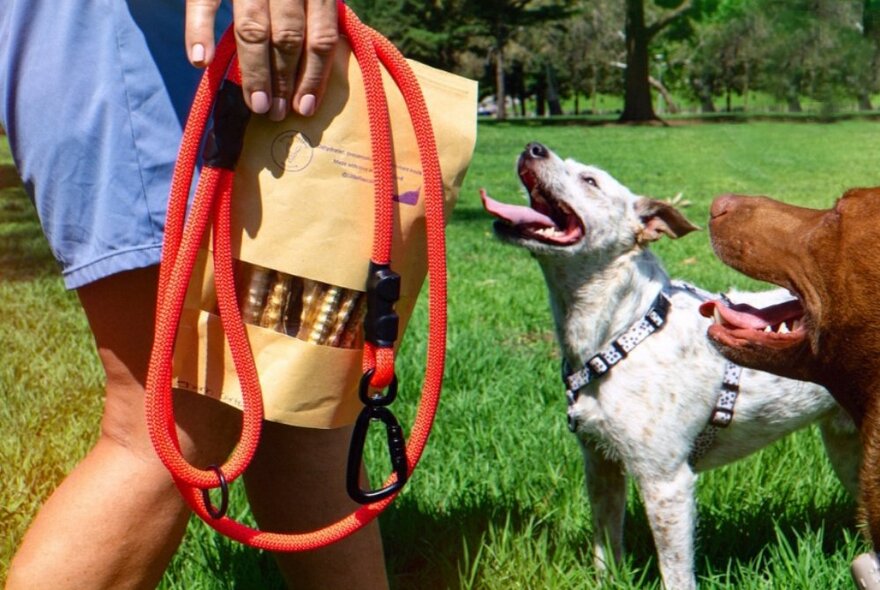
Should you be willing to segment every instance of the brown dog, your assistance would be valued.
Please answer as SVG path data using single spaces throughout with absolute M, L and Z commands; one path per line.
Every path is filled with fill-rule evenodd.
M 713 248 L 722 261 L 745 274 L 789 289 L 797 300 L 762 310 L 737 306 L 730 308 L 719 302 L 707 303 L 701 311 L 717 320 L 707 333 L 723 354 L 738 364 L 824 385 L 853 418 L 860 429 L 863 453 L 860 476 L 861 504 L 875 551 L 880 550 L 880 329 L 880 307 L 877 303 L 877 293 L 880 288 L 880 240 L 876 240 L 880 223 L 880 188 L 849 190 L 828 211 L 791 206 L 767 198 L 727 195 L 716 198 L 712 205 L 710 226 Z

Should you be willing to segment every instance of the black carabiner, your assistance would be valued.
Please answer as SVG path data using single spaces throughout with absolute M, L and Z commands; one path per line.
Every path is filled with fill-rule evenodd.
M 402 428 L 388 406 L 396 398 L 397 386 L 396 374 L 391 383 L 387 394 L 373 397 L 369 396 L 369 383 L 373 373 L 372 369 L 367 371 L 361 379 L 360 396 L 365 405 L 358 417 L 353 430 L 348 460 L 346 485 L 349 496 L 357 503 L 367 504 L 379 501 L 399 491 L 405 484 L 408 478 L 408 464 L 404 434 Z M 375 420 L 382 421 L 385 425 L 392 470 L 396 477 L 395 481 L 382 488 L 375 490 L 365 490 L 360 487 L 361 468 L 366 440 L 370 425 Z
M 226 479 L 220 467 L 216 465 L 211 465 L 206 468 L 212 470 L 217 474 L 219 482 L 219 486 L 221 494 L 221 502 L 219 508 L 215 508 L 210 498 L 208 489 L 201 489 L 203 502 L 206 510 L 211 517 L 216 520 L 223 518 L 227 513 L 229 502 L 229 491 Z

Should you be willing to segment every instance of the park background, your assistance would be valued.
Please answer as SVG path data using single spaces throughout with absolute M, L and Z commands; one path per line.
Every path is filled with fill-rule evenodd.
M 364 20 L 387 34 L 412 57 L 479 79 L 486 106 L 496 94 L 499 38 L 503 79 L 511 97 L 508 110 L 481 116 L 475 155 L 449 227 L 450 326 L 446 385 L 434 433 L 415 477 L 381 520 L 392 588 L 660 588 L 654 549 L 636 488 L 629 490 L 625 561 L 604 579 L 590 565 L 590 522 L 577 443 L 567 431 L 558 356 L 541 273 L 527 254 L 493 239 L 490 219 L 480 206 L 478 190 L 485 186 L 496 198 L 513 202 L 523 199 L 513 164 L 526 143 L 537 139 L 565 156 L 602 166 L 638 193 L 662 199 L 681 194 L 688 218 L 705 228 L 711 197 L 724 192 L 763 194 L 805 206 L 828 207 L 849 186 L 880 186 L 880 123 L 876 122 L 876 1 L 751 0 L 715 2 L 610 1 L 520 2 L 351 2 Z M 41 502 L 96 439 L 102 400 L 100 368 L 75 294 L 65 291 L 4 141 L 0 145 L 0 474 L 0 580 L 27 525 Z M 850 588 L 849 561 L 868 546 L 858 533 L 855 504 L 833 476 L 814 428 L 808 428 L 740 462 L 700 477 L 696 568 L 703 588 Z M 195 521 L 160 587 L 168 589 L 282 588 L 270 556 L 236 545 Z M 704 231 L 655 246 L 670 273 L 711 290 L 763 287 L 717 262 Z M 647 124 L 618 124 L 626 111 L 627 14 L 639 7 L 649 30 L 649 116 L 635 119 Z M 428 326 L 422 300 L 404 339 L 399 369 L 401 392 L 395 408 L 406 429 L 412 422 L 421 379 Z M 367 459 L 376 474 L 385 468 L 382 447 L 374 444 Z M 236 487 L 232 512 L 247 519 L 247 505 Z M 712 113 L 698 91 L 711 87 Z M 499 37 L 487 33 L 501 22 Z M 651 81 L 662 82 L 666 98 Z

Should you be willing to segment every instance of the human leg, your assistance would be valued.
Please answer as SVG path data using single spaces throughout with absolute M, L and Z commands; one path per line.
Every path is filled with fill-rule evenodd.
M 78 292 L 95 339 L 99 357 L 106 373 L 106 396 L 100 436 L 95 446 L 47 500 L 28 531 L 10 567 L 7 589 L 28 588 L 155 588 L 182 537 L 189 515 L 168 473 L 153 451 L 145 423 L 144 386 L 152 338 L 157 269 L 153 267 L 113 275 L 82 288 Z M 202 464 L 223 460 L 235 439 L 240 418 L 236 410 L 192 394 L 183 393 L 174 400 L 181 429 L 181 443 L 188 457 Z
M 345 471 L 351 432 L 351 427 L 325 430 L 293 427 L 275 423 L 265 423 L 260 447 L 245 475 L 248 497 L 254 514 L 263 529 L 279 532 L 303 532 L 317 529 L 340 519 L 358 507 L 347 495 L 345 484 Z M 378 523 L 374 521 L 353 535 L 329 547 L 307 552 L 275 554 L 276 561 L 289 585 L 298 589 L 348 588 L 375 589 L 387 588 L 384 559 Z

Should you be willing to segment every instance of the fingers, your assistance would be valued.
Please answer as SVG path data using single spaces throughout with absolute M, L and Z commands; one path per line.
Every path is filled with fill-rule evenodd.
M 325 89 L 328 80 L 334 52 L 339 39 L 337 13 L 337 4 L 335 0 L 307 0 L 307 33 L 304 54 L 300 64 L 301 71 L 292 104 L 301 115 L 310 116 L 315 112 Z
M 191 63 L 197 67 L 205 67 L 213 60 L 215 47 L 214 29 L 215 25 L 215 16 L 221 0 L 187 0 L 185 18 L 185 40 L 187 53 Z
M 237 44 L 237 54 L 240 67 L 245 102 L 254 113 L 264 114 L 270 110 L 272 97 L 272 73 L 270 61 L 271 24 L 268 0 L 238 0 L 233 3 L 234 30 Z
M 291 98 L 293 97 L 296 72 L 306 38 L 306 9 L 303 1 L 274 0 L 270 7 L 271 31 L 271 44 L 270 57 L 271 61 L 273 97 L 270 118 L 277 121 L 283 119 L 289 111 Z
M 335 0 L 236 0 L 233 4 L 235 33 L 245 101 L 254 113 L 267 114 L 274 120 L 281 120 L 289 113 L 292 106 L 303 115 L 310 116 L 315 112 L 327 83 L 333 52 L 338 41 L 337 9 Z M 201 0 L 206 4 L 213 4 L 216 11 L 216 2 Z M 198 4 L 197 0 L 188 0 L 193 4 Z

